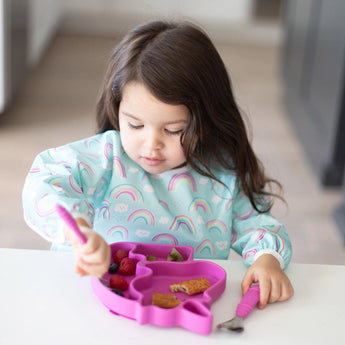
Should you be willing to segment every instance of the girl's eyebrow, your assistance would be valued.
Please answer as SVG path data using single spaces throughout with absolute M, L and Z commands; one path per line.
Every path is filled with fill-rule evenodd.
M 123 111 L 122 110 L 122 114 L 135 120 L 140 121 L 140 119 L 136 117 L 135 116 Z
M 176 119 L 178 120 L 166 122 L 165 124 L 169 125 L 171 124 L 188 123 L 188 120 L 184 119 Z M 128 113 L 124 111 L 122 111 L 122 114 L 128 117 L 138 121 L 142 121 L 142 120 L 133 115 Z

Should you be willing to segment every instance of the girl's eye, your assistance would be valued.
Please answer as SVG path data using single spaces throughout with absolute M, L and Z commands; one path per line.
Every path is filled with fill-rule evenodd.
M 136 125 L 129 123 L 128 122 L 128 126 L 132 129 L 140 129 L 144 127 L 143 125 Z
M 182 129 L 180 130 L 174 131 L 166 129 L 165 128 L 166 133 L 170 135 L 179 135 L 181 134 L 183 130 Z

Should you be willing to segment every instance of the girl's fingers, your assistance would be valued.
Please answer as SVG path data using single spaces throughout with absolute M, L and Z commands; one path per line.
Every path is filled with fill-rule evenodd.
M 258 307 L 260 309 L 266 308 L 265 307 L 268 302 L 270 295 L 271 288 L 271 284 L 270 280 L 264 279 L 263 279 L 259 281 L 260 289 L 260 301 Z
M 280 299 L 282 291 L 282 286 L 280 282 L 279 281 L 277 282 L 271 282 L 271 289 L 269 297 L 269 303 L 274 303 L 278 301 Z
M 108 250 L 108 248 L 104 248 L 90 254 L 84 255 L 83 256 L 83 260 L 85 263 L 86 264 L 91 264 L 89 265 L 96 264 L 101 264 L 105 267 L 109 267 L 110 263 L 110 253 Z
M 294 290 L 290 282 L 288 280 L 288 282 L 282 285 L 281 295 L 278 301 L 284 301 L 288 299 L 294 295 Z
M 83 276 L 88 275 L 88 272 L 86 271 L 81 267 L 80 266 L 77 262 L 75 265 L 75 271 L 78 275 Z
M 82 260 L 79 260 L 76 267 L 78 267 L 79 268 L 75 271 L 82 276 L 85 275 L 90 275 L 95 276 L 99 278 L 101 278 L 104 274 L 107 271 L 108 267 L 106 267 L 102 264 L 92 264 L 87 263 Z
M 243 278 L 241 286 L 242 290 L 242 295 L 244 295 L 246 293 L 253 282 L 254 277 L 253 279 L 252 273 L 251 275 L 250 272 L 247 271 L 247 274 L 245 274 L 244 278 Z
M 80 256 L 77 262 L 77 264 L 82 270 L 88 274 L 100 277 L 109 270 L 110 260 L 111 254 L 109 246 L 105 246 L 94 252 L 90 254 Z

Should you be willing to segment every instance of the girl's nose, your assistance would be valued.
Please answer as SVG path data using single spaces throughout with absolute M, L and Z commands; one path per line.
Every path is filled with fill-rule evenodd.
M 158 150 L 162 148 L 163 146 L 163 142 L 159 134 L 155 132 L 151 132 L 153 133 L 149 133 L 147 137 L 145 142 L 148 149 L 151 150 Z

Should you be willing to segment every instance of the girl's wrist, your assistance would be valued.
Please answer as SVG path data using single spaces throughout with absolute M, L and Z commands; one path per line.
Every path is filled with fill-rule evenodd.
M 279 264 L 281 269 L 284 270 L 285 264 L 284 260 L 281 255 L 274 250 L 272 249 L 264 249 L 257 252 L 254 257 L 254 262 L 264 255 L 269 255 L 273 257 L 277 260 Z

